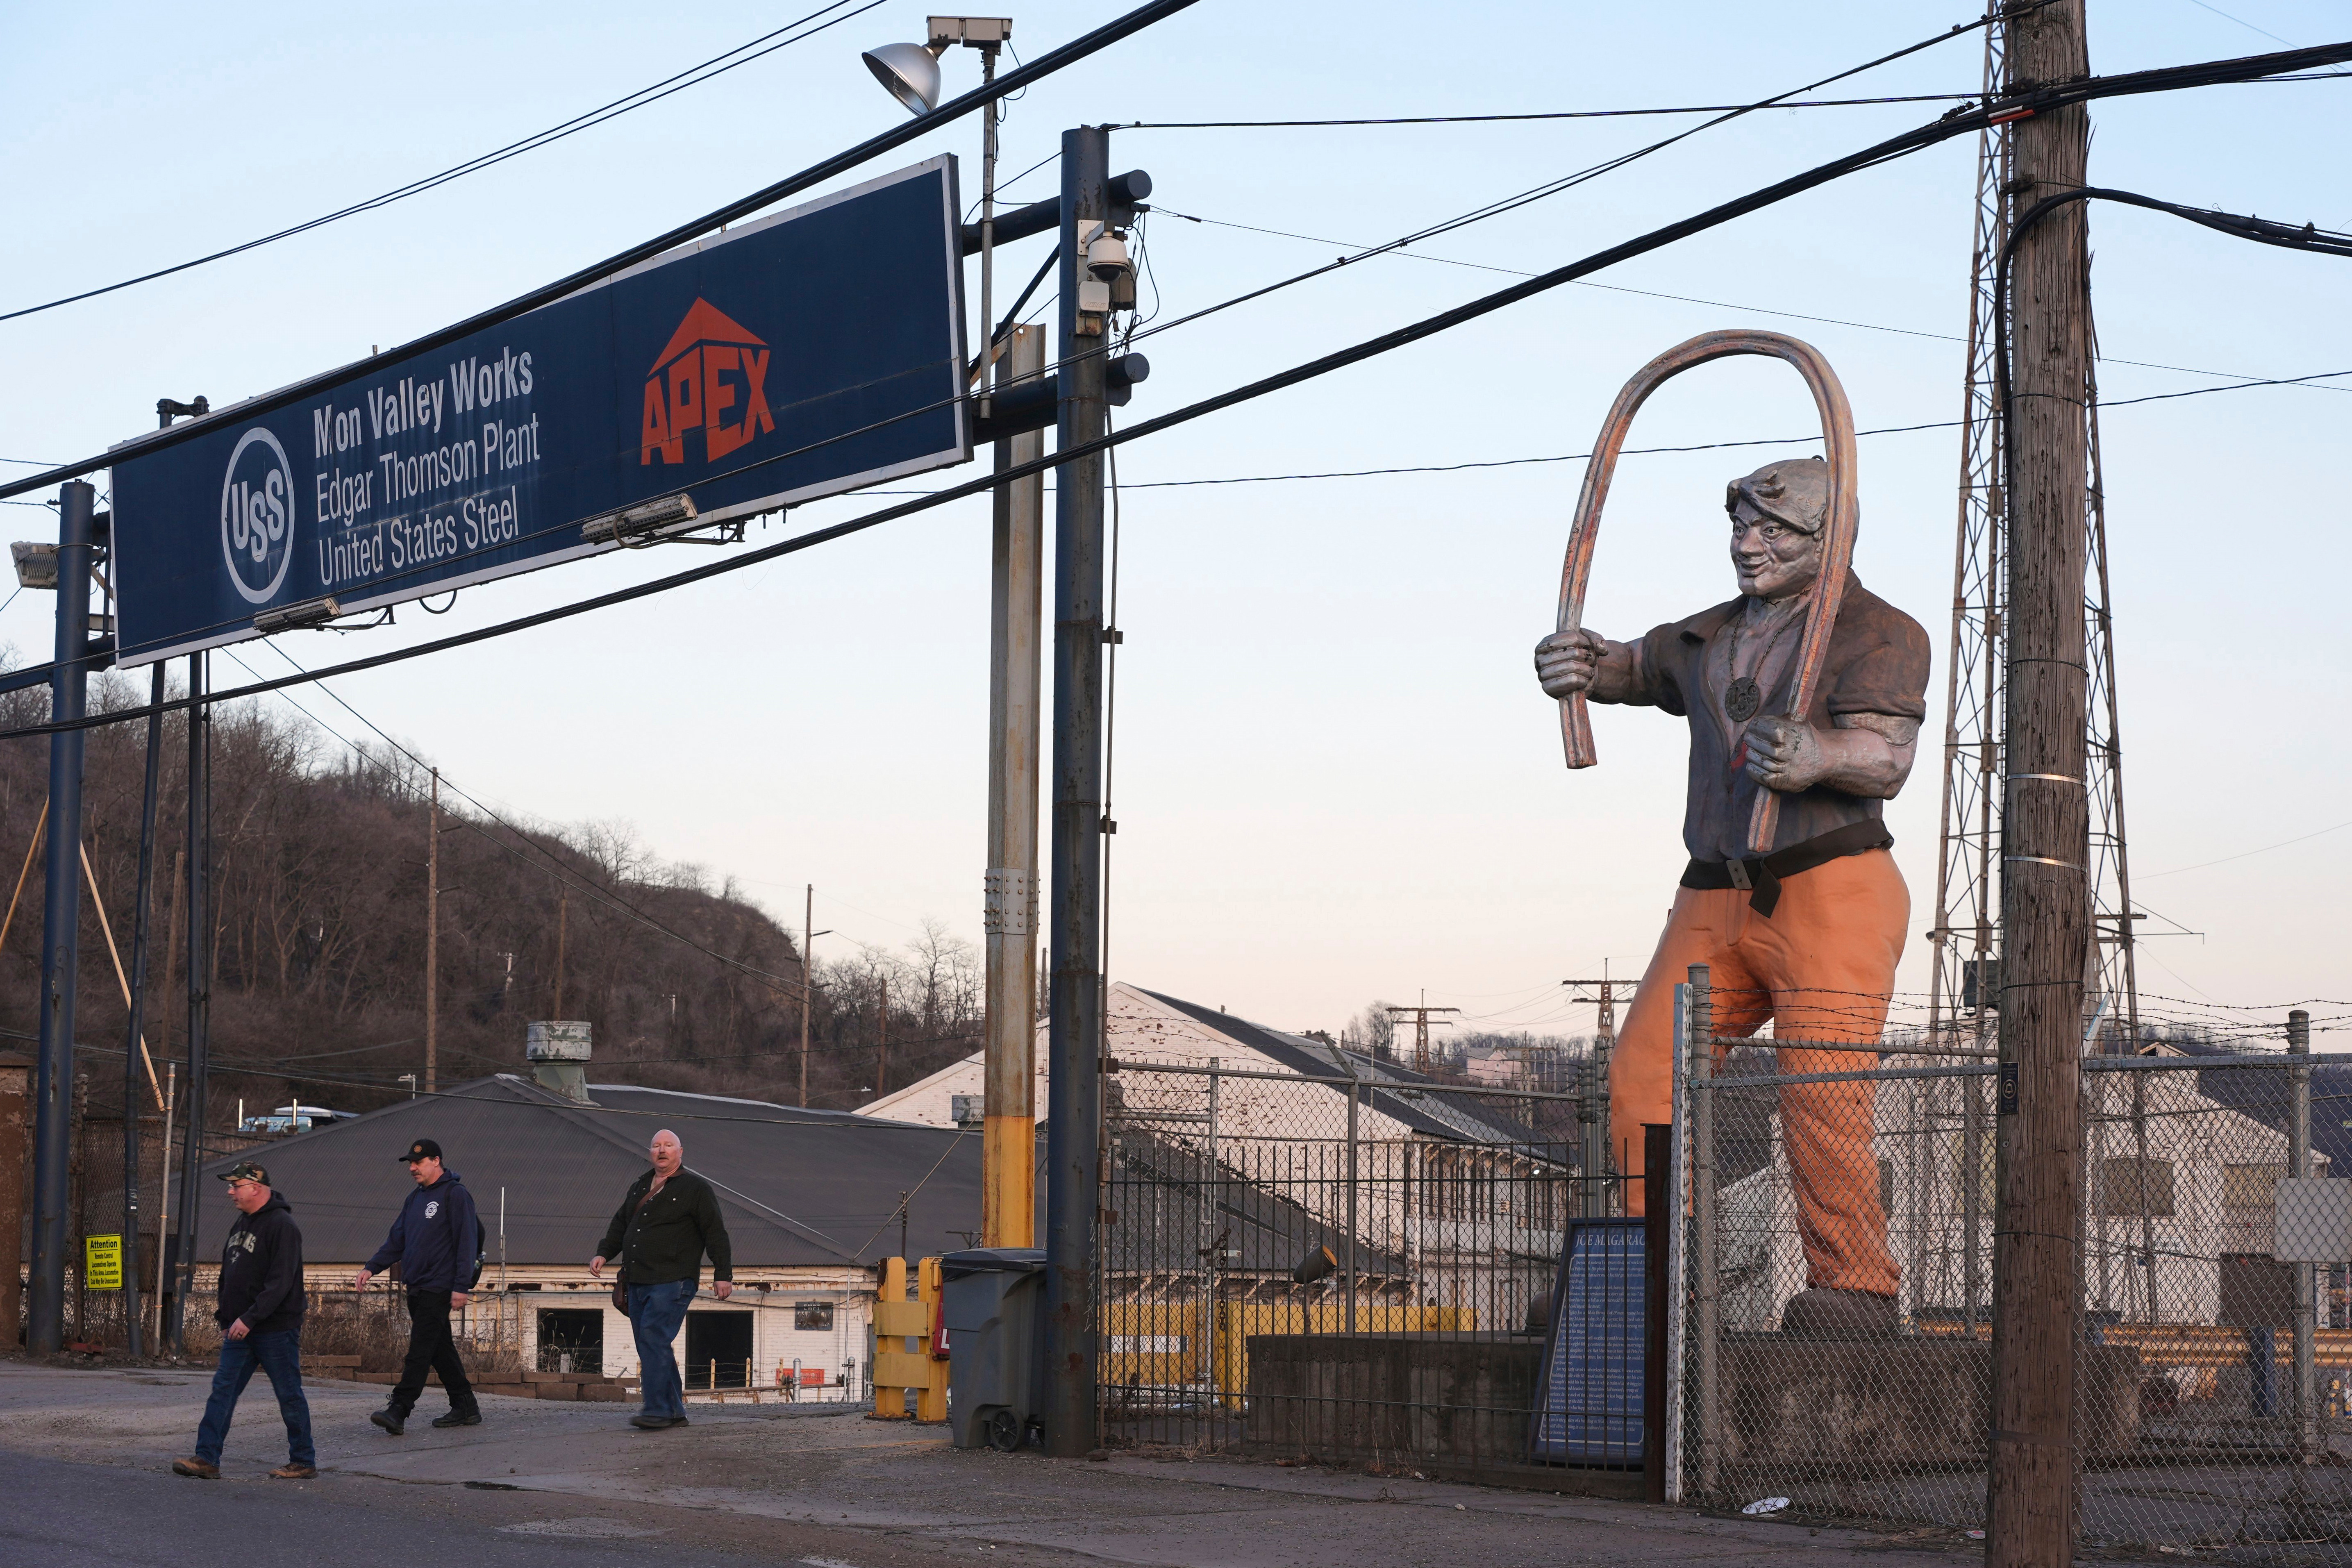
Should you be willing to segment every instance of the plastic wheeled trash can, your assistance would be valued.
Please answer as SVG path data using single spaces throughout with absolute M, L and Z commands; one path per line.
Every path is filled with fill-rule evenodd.
M 950 1350 L 950 1418 L 957 1448 L 993 1447 L 1008 1452 L 1018 1450 L 1042 1415 L 1046 1254 L 1043 1248 L 977 1248 L 942 1256 L 943 1320 Z

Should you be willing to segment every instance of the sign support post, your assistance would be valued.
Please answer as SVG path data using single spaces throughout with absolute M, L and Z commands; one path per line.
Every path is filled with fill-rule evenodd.
M 54 1353 L 62 1349 L 70 1152 L 83 809 L 82 795 L 86 731 L 69 728 L 51 734 L 35 1137 L 33 1266 L 26 1344 L 34 1354 Z M 70 480 L 60 487 L 51 721 L 67 723 L 82 718 L 86 710 L 88 622 L 94 538 L 94 488 L 85 481 Z
M 982 1245 L 992 1247 L 1034 1246 L 1034 1099 L 1039 726 L 1041 661 L 1043 474 L 1002 484 L 994 493 L 992 603 L 990 825 L 984 905 L 986 995 L 983 1116 Z M 999 385 L 1034 378 L 1044 371 L 1045 329 L 1022 325 L 1012 329 L 993 381 Z M 1043 456 L 1043 432 L 1029 432 L 995 442 L 998 470 Z
M 1094 1244 L 1101 1194 L 1100 1116 L 1103 997 L 1100 955 L 1104 603 L 1104 457 L 1098 452 L 1062 466 L 1056 482 L 1051 922 L 1047 1253 L 1047 1451 L 1056 1457 L 1081 1457 L 1097 1446 Z M 1079 311 L 1081 283 L 1089 278 L 1081 229 L 1108 220 L 1108 130 L 1097 127 L 1065 132 L 1062 160 L 1057 449 L 1065 451 L 1102 437 L 1107 424 L 1105 354 L 1108 314 Z

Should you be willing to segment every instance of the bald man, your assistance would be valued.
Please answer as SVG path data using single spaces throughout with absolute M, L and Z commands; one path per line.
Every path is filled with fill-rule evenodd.
M 731 1247 L 711 1184 L 683 1166 L 682 1142 L 673 1131 L 656 1131 L 648 1145 L 651 1168 L 635 1180 L 614 1215 L 588 1269 L 600 1279 L 607 1261 L 618 1261 L 616 1289 L 632 1324 L 641 1372 L 643 1407 L 630 1424 L 646 1431 L 687 1426 L 681 1377 L 672 1347 L 699 1284 L 701 1261 L 707 1251 L 712 1267 L 714 1298 L 725 1300 L 732 1291 Z

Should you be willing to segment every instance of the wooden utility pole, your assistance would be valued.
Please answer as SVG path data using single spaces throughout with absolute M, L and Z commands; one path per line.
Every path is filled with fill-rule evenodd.
M 2092 957 L 2085 744 L 2086 390 L 2089 385 L 2087 206 L 2075 202 L 2047 215 L 2016 240 L 2010 277 L 2008 494 L 2011 535 L 2001 911 L 2008 944 L 2000 981 L 1999 1191 L 1995 1250 L 1994 1372 L 1987 1562 L 1994 1568 L 2065 1568 L 2073 1562 L 2077 1514 L 2074 1409 L 2079 1331 L 2079 1071 L 2085 974 Z M 2087 110 L 2075 106 L 2031 115 L 2013 125 L 2014 174 L 2005 190 L 2013 221 L 2039 201 L 2085 184 Z M 2074 79 L 2088 75 L 2084 0 L 2056 0 L 2007 22 L 2010 89 Z
M 431 795 L 430 840 L 428 847 L 428 923 L 426 935 L 425 1093 L 436 1092 L 437 1066 L 438 920 L 438 843 L 440 833 L 438 812 L 438 771 L 436 767 L 431 773 Z
M 877 1063 L 874 1093 L 877 1098 L 886 1091 L 888 1013 L 889 1005 L 887 974 L 878 974 L 877 979 Z
M 798 1104 L 804 1109 L 808 1103 L 808 1071 L 809 1068 L 811 994 L 813 986 L 813 962 L 809 945 L 813 942 L 813 883 L 804 887 L 804 937 L 803 950 L 803 980 L 801 993 Z

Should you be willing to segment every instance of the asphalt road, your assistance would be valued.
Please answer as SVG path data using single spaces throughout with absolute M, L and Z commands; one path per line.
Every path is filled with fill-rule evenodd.
M 978 1563 L 1006 1568 L 1977 1568 L 1980 1546 L 1914 1531 L 1890 1537 L 1820 1523 L 1729 1520 L 1635 1503 L 1166 1453 L 1118 1454 L 1101 1464 L 953 1450 L 940 1428 L 864 1420 L 856 1410 L 696 1405 L 690 1428 L 642 1434 L 614 1406 L 486 1397 L 484 1426 L 388 1437 L 367 1423 L 381 1389 L 324 1383 L 310 1387 L 322 1475 L 311 1482 L 272 1481 L 265 1472 L 284 1458 L 284 1436 L 266 1390 L 249 1392 L 229 1436 L 222 1481 L 173 1477 L 169 1461 L 187 1452 L 208 1381 L 202 1367 L 59 1369 L 0 1359 L 0 1566 L 57 1568 L 62 1563 L 188 1568 L 307 1568 L 343 1563 L 589 1567 L 767 1564 L 789 1568 L 937 1568 Z
M 499 1568 L 646 1568 L 648 1546 L 657 1543 L 663 1568 L 718 1568 L 762 1561 L 660 1539 L 672 1532 L 585 1510 L 528 1509 L 535 1517 L 498 1523 L 433 1507 L 421 1498 L 352 1497 L 353 1488 L 332 1479 L 305 1483 L 266 1479 L 206 1483 L 164 1473 L 61 1462 L 16 1455 L 8 1459 L 10 1503 L 0 1514 L 0 1564 L 35 1568 L 93 1562 L 127 1568 L 293 1568 L 341 1558 L 394 1563 L 463 1563 Z

